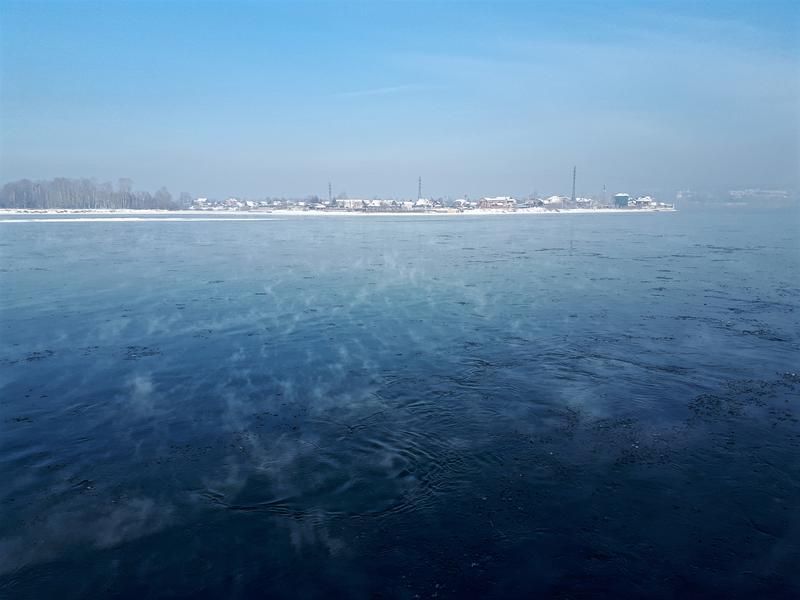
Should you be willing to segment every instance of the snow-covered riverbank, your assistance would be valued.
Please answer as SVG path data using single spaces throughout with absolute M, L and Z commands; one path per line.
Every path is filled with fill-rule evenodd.
M 183 220 L 188 218 L 203 219 L 215 218 L 228 219 L 236 218 L 237 220 L 269 216 L 315 217 L 368 217 L 451 216 L 456 217 L 528 215 L 541 215 L 545 216 L 579 214 L 638 214 L 660 212 L 674 212 L 675 208 L 639 209 L 617 209 L 611 208 L 589 209 L 569 209 L 551 210 L 540 208 L 524 208 L 515 210 L 478 209 L 465 211 L 447 209 L 424 211 L 393 211 L 389 212 L 355 211 L 294 210 L 288 209 L 241 211 L 187 210 L 175 210 L 143 209 L 138 210 L 106 209 L 0 209 L 0 216 L 45 216 L 43 220 L 56 221 L 53 217 L 64 216 L 66 220 L 75 221 L 78 217 L 83 216 L 90 220 L 110 220 L 111 216 L 116 220 L 143 220 L 147 217 L 154 217 L 163 220 L 171 218 Z

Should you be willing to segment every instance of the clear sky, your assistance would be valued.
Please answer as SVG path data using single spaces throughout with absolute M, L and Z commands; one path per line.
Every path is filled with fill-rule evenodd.
M 213 196 L 327 195 L 327 183 L 351 196 L 416 196 L 416 178 L 422 175 L 427 196 L 569 193 L 572 165 L 578 166 L 578 195 L 602 190 L 666 194 L 680 188 L 798 187 L 800 161 L 800 2 L 669 2 L 284 2 L 0 2 L 0 177 L 5 181 L 23 178 L 92 177 L 102 181 L 130 177 L 142 190 L 167 185 L 171 191 Z

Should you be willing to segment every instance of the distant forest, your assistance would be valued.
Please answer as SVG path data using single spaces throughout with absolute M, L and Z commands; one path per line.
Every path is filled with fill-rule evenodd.
M 110 182 L 99 183 L 90 179 L 79 179 L 57 178 L 52 180 L 42 181 L 33 181 L 25 179 L 5 184 L 0 191 L 0 208 L 43 209 L 176 209 L 188 206 L 193 198 L 187 193 L 181 193 L 177 201 L 164 186 L 153 193 L 146 191 L 135 191 L 131 179 L 119 179 L 116 189 Z

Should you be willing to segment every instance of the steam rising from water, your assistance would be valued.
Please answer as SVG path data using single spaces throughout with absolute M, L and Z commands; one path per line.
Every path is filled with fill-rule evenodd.
M 797 265 L 786 237 L 771 234 L 761 243 L 744 243 L 741 230 L 689 222 L 670 225 L 637 217 L 606 230 L 590 220 L 576 221 L 572 235 L 555 221 L 493 220 L 491 225 L 448 220 L 254 223 L 102 225 L 82 239 L 55 226 L 44 237 L 20 224 L 12 234 L 13 269 L 6 277 L 3 341 L 2 463 L 9 483 L 0 494 L 5 519 L 0 527 L 5 577 L 35 587 L 38 574 L 66 557 L 85 571 L 89 589 L 104 579 L 110 555 L 127 564 L 144 548 L 160 559 L 142 568 L 149 580 L 166 581 L 183 558 L 209 554 L 244 577 L 267 582 L 267 566 L 287 573 L 320 555 L 359 582 L 369 567 L 440 573 L 450 586 L 516 577 L 515 556 L 570 557 L 562 585 L 579 580 L 586 553 L 607 557 L 609 573 L 624 559 L 633 572 L 649 578 L 657 557 L 680 555 L 687 535 L 729 540 L 711 552 L 744 552 L 754 544 L 774 572 L 787 573 L 791 554 L 782 540 L 798 526 L 794 516 L 770 508 L 789 505 L 798 492 L 793 445 L 798 427 L 792 398 L 800 383 L 791 366 L 798 349 L 795 284 L 782 276 Z M 653 514 L 663 515 L 665 531 L 644 549 L 625 531 L 643 531 Z M 414 593 L 433 593 L 437 582 L 423 578 L 410 585 Z M 695 249 L 696 239 L 711 239 L 727 252 Z M 111 259 L 86 261 L 88 248 L 103 248 Z M 769 434 L 768 448 L 756 443 Z

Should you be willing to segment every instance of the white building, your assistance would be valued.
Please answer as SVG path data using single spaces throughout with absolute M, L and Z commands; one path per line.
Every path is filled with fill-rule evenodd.
M 361 199 L 337 199 L 336 204 L 337 208 L 348 210 L 363 210 L 365 206 L 365 201 Z
M 499 196 L 497 197 L 484 197 L 479 203 L 479 208 L 484 209 L 495 209 L 512 210 L 516 208 L 516 201 L 514 198 L 506 196 Z

